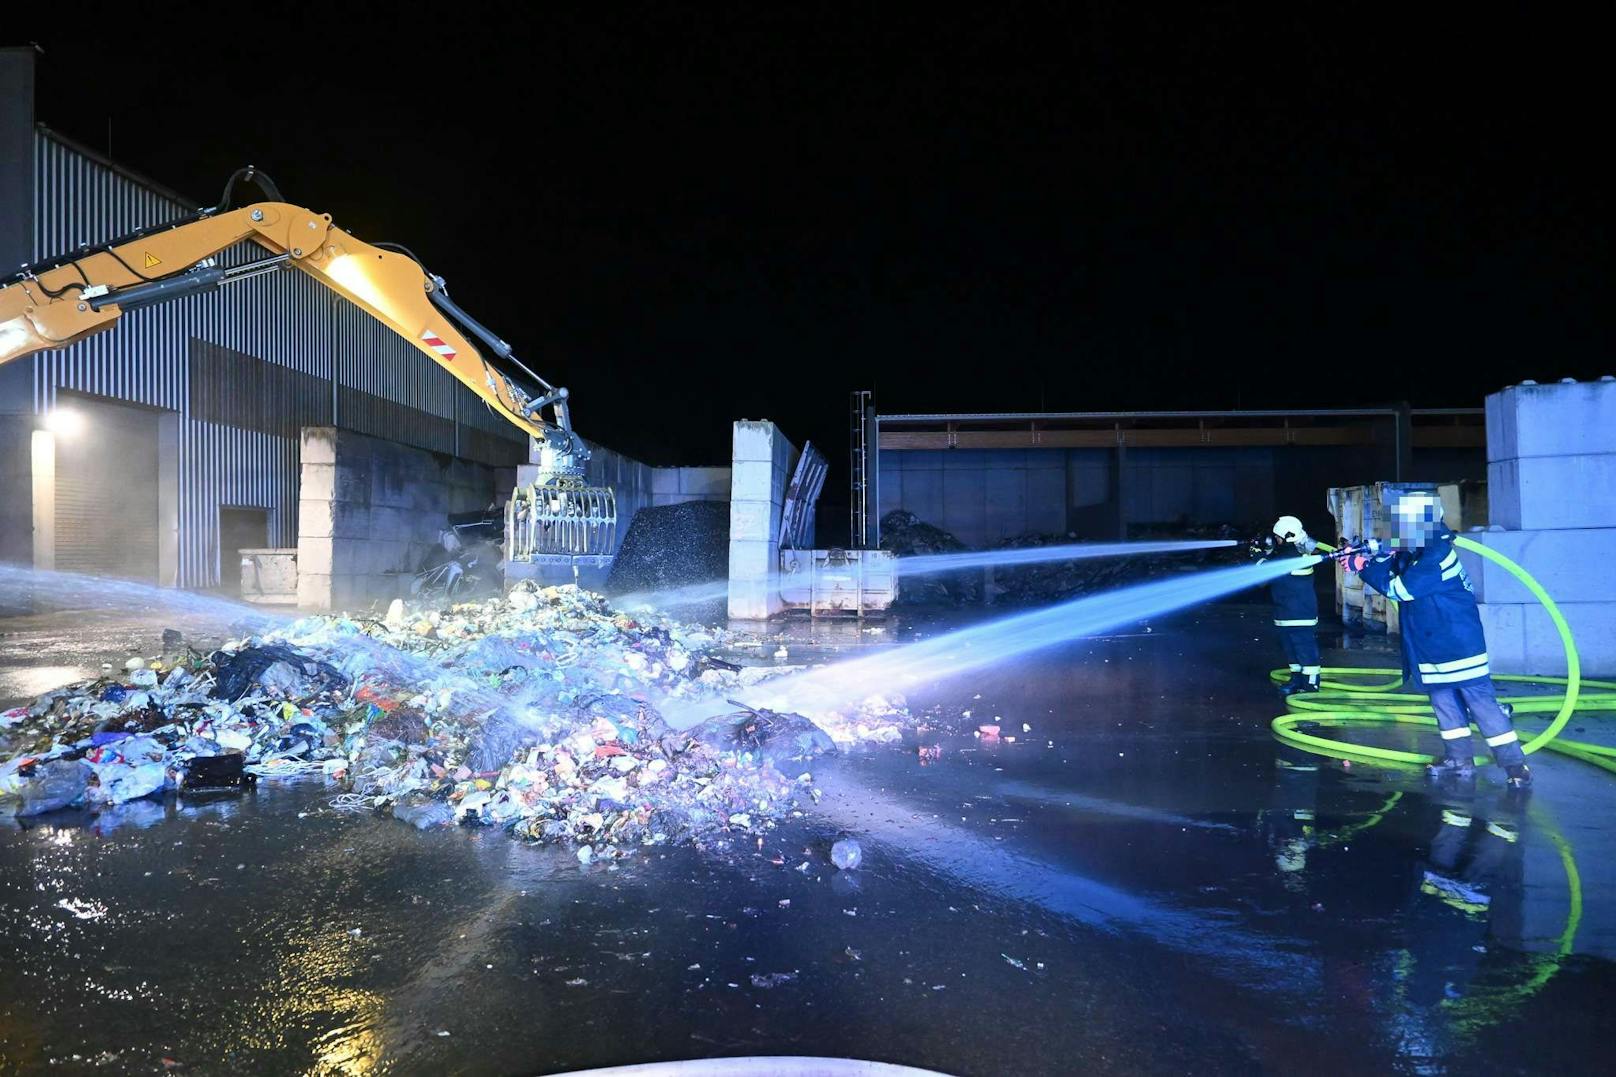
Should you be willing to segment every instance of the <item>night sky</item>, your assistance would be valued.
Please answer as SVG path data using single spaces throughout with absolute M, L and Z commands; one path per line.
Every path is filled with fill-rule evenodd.
M 361 238 L 405 242 L 447 279 L 457 300 L 512 342 L 530 367 L 573 390 L 577 423 L 586 435 L 660 464 L 727 460 L 729 419 L 766 417 L 827 447 L 842 476 L 848 391 L 872 387 L 883 412 L 1332 406 L 1408 400 L 1418 406 L 1479 406 L 1486 393 L 1513 381 L 1613 374 L 1608 67 L 1604 30 L 1543 9 L 1458 8 L 1411 17 L 1405 6 L 1288 5 L 1283 11 L 1223 5 L 990 5 L 962 16 L 883 5 L 575 5 L 368 5 L 364 20 L 338 7 L 211 5 L 188 17 L 127 4 L 59 6 L 38 25 L 7 19 L 6 44 L 40 43 L 40 121 L 209 204 L 232 169 L 249 161 L 270 173 L 288 199 L 329 213 Z

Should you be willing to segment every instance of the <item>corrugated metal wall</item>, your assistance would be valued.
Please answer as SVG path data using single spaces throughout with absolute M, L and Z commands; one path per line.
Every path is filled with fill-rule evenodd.
M 179 413 L 179 586 L 208 588 L 219 580 L 218 518 L 221 505 L 270 509 L 271 542 L 296 545 L 299 464 L 297 426 L 330 424 L 490 464 L 509 465 L 526 459 L 526 440 L 455 379 L 369 315 L 299 272 L 263 275 L 221 290 L 131 313 L 114 330 L 63 349 L 33 355 L 35 412 L 52 409 L 59 390 L 87 393 Z M 43 259 L 179 216 L 193 209 L 131 180 L 41 128 L 35 143 L 35 259 Z M 246 245 L 221 258 L 229 265 L 262 255 Z M 281 371 L 253 369 L 264 362 Z

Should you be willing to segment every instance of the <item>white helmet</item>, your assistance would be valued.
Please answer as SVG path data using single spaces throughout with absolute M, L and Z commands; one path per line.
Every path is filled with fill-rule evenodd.
M 1440 521 L 1443 515 L 1443 507 L 1439 498 L 1432 493 L 1420 491 L 1403 492 L 1397 499 L 1394 508 L 1395 515 L 1403 520 L 1420 523 L 1434 523 Z
M 1443 507 L 1439 497 L 1429 492 L 1411 491 L 1399 494 L 1393 506 L 1393 522 L 1394 546 L 1403 549 L 1419 549 L 1425 546 L 1443 525 Z
M 1306 532 L 1300 520 L 1293 516 L 1287 515 L 1279 518 L 1274 524 L 1272 528 L 1273 533 L 1283 540 L 1290 541 L 1299 541 L 1306 537 Z

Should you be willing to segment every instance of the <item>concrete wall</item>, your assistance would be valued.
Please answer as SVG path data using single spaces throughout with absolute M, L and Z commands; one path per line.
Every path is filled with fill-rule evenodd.
M 695 501 L 728 501 L 731 497 L 732 471 L 731 467 L 667 467 L 652 469 L 652 486 L 651 505 L 660 506 Z
M 731 491 L 728 612 L 732 618 L 765 619 L 784 609 L 778 586 L 780 519 L 787 485 L 800 452 L 772 422 L 743 420 L 734 423 Z
M 1523 565 L 1555 600 L 1572 631 L 1586 675 L 1616 674 L 1616 575 L 1608 569 L 1616 555 L 1616 377 L 1593 382 L 1523 383 L 1487 397 L 1489 511 L 1494 530 L 1467 535 Z M 1564 675 L 1566 665 L 1560 636 L 1543 608 L 1508 572 L 1475 554 L 1463 555 L 1479 601 L 1493 668 L 1498 671 Z
M 302 431 L 298 550 L 298 604 L 306 609 L 360 608 L 407 593 L 409 582 L 424 553 L 436 544 L 449 514 L 481 509 L 510 489 L 514 473 L 325 426 Z
M 1218 523 L 1273 516 L 1276 502 L 1275 468 L 1272 449 L 1148 449 L 1111 449 L 896 451 L 880 454 L 879 505 L 882 515 L 899 507 L 950 531 L 969 546 L 991 546 L 1006 538 L 1027 533 L 1076 534 L 1084 538 L 1113 538 L 1137 526 Z
M 1106 449 L 884 450 L 880 453 L 878 495 L 881 515 L 900 507 L 951 532 L 970 546 L 984 547 L 1024 533 L 1073 534 L 1086 539 L 1127 537 L 1149 529 L 1205 524 L 1257 526 L 1284 512 L 1300 515 L 1319 534 L 1328 523 L 1325 495 L 1329 487 L 1368 483 L 1382 477 L 1386 453 L 1376 447 L 1297 447 L 1211 447 Z M 1478 452 L 1422 450 L 1414 455 L 1410 477 L 1450 480 L 1481 477 L 1483 462 Z

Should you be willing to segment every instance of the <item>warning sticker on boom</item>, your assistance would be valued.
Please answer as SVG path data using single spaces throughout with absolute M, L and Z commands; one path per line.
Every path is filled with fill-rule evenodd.
M 152 268 L 161 264 L 161 260 L 149 252 L 144 252 L 144 267 L 148 269 Z

